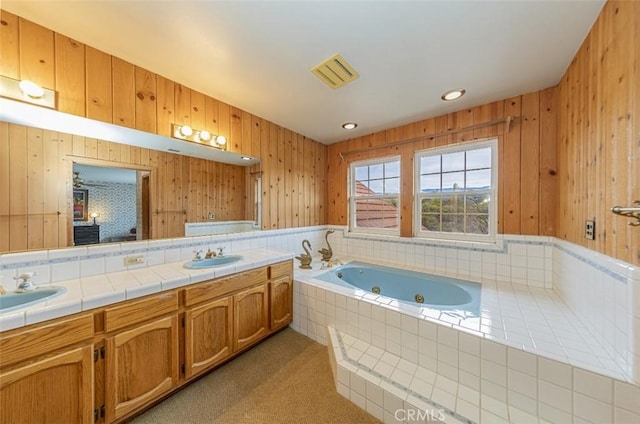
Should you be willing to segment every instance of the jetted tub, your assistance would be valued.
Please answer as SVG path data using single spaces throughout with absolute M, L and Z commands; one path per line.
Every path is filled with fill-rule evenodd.
M 447 277 L 389 267 L 370 264 L 364 262 L 354 261 L 332 269 L 315 277 L 317 279 L 340 285 L 359 289 L 413 304 L 415 306 L 423 306 L 436 309 L 456 311 L 465 316 L 479 316 L 481 285 L 473 282 Z

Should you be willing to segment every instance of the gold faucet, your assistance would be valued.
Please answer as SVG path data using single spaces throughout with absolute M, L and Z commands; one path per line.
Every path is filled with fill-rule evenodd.
M 217 254 L 209 249 L 208 250 L 205 255 L 205 259 L 209 259 L 216 256 L 216 255 Z
M 6 294 L 6 290 L 4 289 L 2 285 L 0 285 L 0 295 L 2 295 Z

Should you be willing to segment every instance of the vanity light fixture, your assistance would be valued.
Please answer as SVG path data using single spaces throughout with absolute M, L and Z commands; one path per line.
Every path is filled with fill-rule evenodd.
M 33 82 L 28 80 L 17 80 L 4 76 L 0 76 L 0 97 L 2 97 L 45 107 L 55 109 L 56 101 L 56 93 L 52 90 L 44 88 Z
M 442 101 L 451 101 L 456 100 L 463 96 L 466 92 L 466 90 L 464 89 L 456 89 L 445 92 L 441 97 Z
M 172 131 L 173 137 L 178 139 L 192 142 L 205 145 L 223 150 L 226 150 L 226 137 L 219 135 L 212 135 L 209 131 L 194 129 L 187 125 L 172 124 Z
M 357 127 L 357 123 L 352 123 L 348 122 L 350 123 L 344 123 L 341 127 L 347 130 L 351 130 L 356 128 Z

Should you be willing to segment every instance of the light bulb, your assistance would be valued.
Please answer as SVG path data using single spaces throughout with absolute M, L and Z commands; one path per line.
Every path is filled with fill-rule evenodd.
M 208 141 L 211 139 L 211 135 L 209 131 L 203 130 L 204 131 L 200 131 L 199 135 L 200 139 L 204 141 Z
M 221 145 L 225 145 L 227 141 L 226 137 L 222 136 L 217 136 L 216 140 L 217 144 Z
M 44 89 L 35 83 L 31 81 L 27 80 L 23 80 L 18 84 L 22 92 L 29 97 L 34 98 L 42 98 L 44 95 Z
M 182 136 L 187 137 L 191 136 L 193 134 L 193 130 L 190 126 L 186 125 L 185 125 L 181 127 L 179 131 Z

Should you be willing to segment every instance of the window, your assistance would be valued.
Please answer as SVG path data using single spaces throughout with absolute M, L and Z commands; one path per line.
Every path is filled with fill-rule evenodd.
M 352 163 L 350 167 L 350 216 L 349 223 L 351 231 L 375 232 L 399 234 L 400 159 L 396 157 L 376 160 Z
M 497 155 L 497 140 L 493 140 L 435 149 L 416 153 L 416 193 L 415 234 L 421 236 L 473 240 L 491 240 L 495 238 L 497 219 L 496 207 Z

